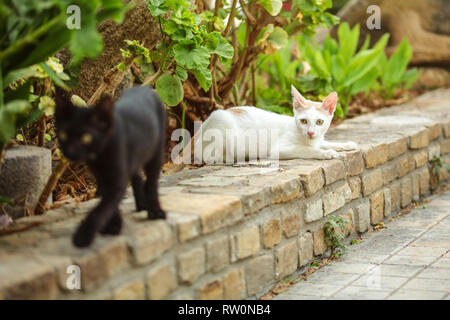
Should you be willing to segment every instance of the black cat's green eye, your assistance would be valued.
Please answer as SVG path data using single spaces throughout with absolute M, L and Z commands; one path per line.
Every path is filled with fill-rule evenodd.
M 67 133 L 64 131 L 60 131 L 58 136 L 59 140 L 64 141 L 68 140 L 67 139 Z
M 86 133 L 81 136 L 81 140 L 82 144 L 85 144 L 86 145 L 91 143 L 92 141 L 92 135 L 88 133 Z
M 299 121 L 303 124 L 307 124 L 308 122 L 308 120 L 306 119 L 302 119 Z
M 325 122 L 321 119 L 318 119 L 316 122 L 317 125 L 321 125 Z

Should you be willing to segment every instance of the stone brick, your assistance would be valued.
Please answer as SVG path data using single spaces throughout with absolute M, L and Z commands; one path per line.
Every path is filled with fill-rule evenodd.
M 426 194 L 429 192 L 430 186 L 430 175 L 429 171 L 427 167 L 426 167 L 419 171 L 419 192 L 421 196 Z
M 443 155 L 449 153 L 450 153 L 450 139 L 447 139 L 441 142 L 441 148 L 440 146 L 441 151 L 441 155 Z
M 206 242 L 206 267 L 207 271 L 217 272 L 221 270 L 227 266 L 230 262 L 230 248 L 229 244 L 230 244 L 229 240 L 227 236 L 223 236 L 216 239 L 211 240 Z
M 205 271 L 205 253 L 203 248 L 199 247 L 186 252 L 181 253 L 177 256 L 178 270 L 179 278 L 181 282 L 187 284 L 191 284 L 195 282 Z
M 321 198 L 317 198 L 317 199 L 309 201 L 306 204 L 305 218 L 305 222 L 308 223 L 319 220 L 323 217 L 323 205 L 322 200 Z
M 216 279 L 203 285 L 200 289 L 199 292 L 199 296 L 200 300 L 219 300 L 223 299 L 223 287 L 222 282 L 220 279 Z
M 178 240 L 181 244 L 197 237 L 201 234 L 200 220 L 199 216 L 191 214 L 183 214 L 179 213 L 169 212 L 168 215 L 168 222 L 174 225 L 178 236 Z
M 287 212 L 282 212 L 281 217 L 282 215 L 283 232 L 285 236 L 289 238 L 290 237 L 298 235 L 300 230 L 300 216 L 299 212 L 293 211 L 289 211 Z
M 420 177 L 418 172 L 414 172 L 412 175 L 412 200 L 416 202 L 419 201 L 420 197 Z
M 444 136 L 447 138 L 450 137 L 450 121 L 442 125 L 443 127 Z
M 263 228 L 263 237 L 264 247 L 267 248 L 273 248 L 273 247 L 281 242 L 281 223 L 279 218 L 272 218 L 264 223 Z
M 361 179 L 358 177 L 353 177 L 348 179 L 348 183 L 351 191 L 351 199 L 353 200 L 359 198 L 359 196 L 361 193 Z
M 260 248 L 259 230 L 258 226 L 253 226 L 243 230 L 239 232 L 235 235 L 235 253 L 237 259 L 242 259 L 256 254 L 259 252 Z
M 242 269 L 240 268 L 235 268 L 228 271 L 224 276 L 223 285 L 224 283 L 224 299 L 229 300 L 239 300 L 244 298 L 243 292 L 245 288 L 245 286 Z
M 423 129 L 418 132 L 411 135 L 410 136 L 410 148 L 413 149 L 418 149 L 426 147 L 429 143 L 429 130 L 427 129 Z
M 429 133 L 429 141 L 431 141 L 437 139 L 441 134 L 441 126 L 439 123 L 435 123 L 437 124 L 431 125 L 428 127 Z
M 412 202 L 412 182 L 410 177 L 406 178 L 401 181 L 401 205 L 402 207 L 406 207 L 408 205 Z
M 391 196 L 391 205 L 392 211 L 395 211 L 400 209 L 400 203 L 401 205 L 400 197 L 401 199 L 400 192 L 400 185 L 397 181 L 396 183 L 392 184 L 389 188 Z
M 144 283 L 140 280 L 135 280 L 131 282 L 123 285 L 116 289 L 115 290 L 113 294 L 113 298 L 116 300 L 141 300 L 145 299 Z
M 343 179 L 345 176 L 345 169 L 343 161 L 334 159 L 329 161 L 323 162 L 323 169 L 325 181 L 325 185 L 329 185 L 334 182 Z
M 271 193 L 273 198 L 272 203 L 276 204 L 290 201 L 301 196 L 301 182 L 299 177 L 294 177 L 290 172 L 285 172 L 284 176 L 280 175 L 274 180 L 272 176 L 269 181 Z
M 115 239 L 104 244 L 96 250 L 98 252 L 98 256 L 105 271 L 106 277 L 110 277 L 126 267 L 128 264 L 128 249 L 126 240 L 123 238 L 115 238 Z M 93 248 L 95 250 L 96 245 L 94 244 Z
M 312 195 L 318 191 L 321 190 L 324 184 L 324 180 L 321 167 L 317 166 L 306 166 L 297 168 L 298 173 L 300 177 L 305 193 L 308 197 Z
M 147 290 L 149 299 L 154 300 L 158 300 L 166 298 L 177 286 L 177 281 L 175 273 L 172 267 L 168 264 L 165 264 L 155 267 L 148 273 L 147 278 Z
M 162 220 L 153 221 L 145 220 L 135 224 L 131 230 L 126 230 L 125 232 L 128 237 L 130 246 L 132 250 L 135 261 L 138 265 L 146 264 L 156 259 L 163 253 L 172 247 L 174 242 L 172 230 L 167 222 Z M 143 211 L 142 213 L 146 215 Z
M 370 205 L 369 201 L 367 201 L 362 203 L 356 207 L 355 216 L 355 220 L 356 230 L 359 232 L 363 232 L 367 231 L 370 225 Z
M 383 185 L 387 185 L 388 184 L 392 181 L 396 179 L 398 175 L 397 172 L 397 165 L 394 161 L 394 163 L 390 163 L 385 166 L 382 170 L 383 178 Z
M 354 212 L 352 208 L 349 208 L 342 216 L 343 219 L 348 220 L 346 221 L 349 223 L 345 224 L 344 234 L 346 238 L 347 237 L 352 234 L 355 230 L 354 219 Z
M 415 168 L 415 163 L 412 157 L 411 156 L 407 156 L 402 158 L 397 161 L 398 174 L 400 178 L 404 176 Z
M 303 236 L 299 237 L 298 241 L 299 255 L 299 266 L 303 266 L 307 264 L 313 260 L 313 252 L 314 248 L 313 237 L 311 233 L 310 232 L 306 232 Z
M 441 153 L 440 147 L 440 143 L 437 141 L 438 142 L 431 143 L 428 148 L 428 160 L 432 160 L 435 157 L 439 157 Z
M 265 286 L 272 282 L 274 270 L 273 269 L 273 256 L 265 254 L 254 258 L 248 262 L 245 266 L 245 280 L 247 287 L 247 295 L 251 296 L 262 291 Z
M 318 231 L 314 232 L 313 236 L 314 244 L 314 255 L 320 255 L 326 252 L 327 248 L 327 244 L 325 240 L 325 233 L 323 228 L 320 228 Z
M 390 160 L 399 156 L 403 154 L 407 151 L 408 145 L 408 139 L 405 137 L 401 137 L 392 142 L 388 143 L 388 160 Z
M 384 201 L 384 195 L 383 190 L 380 190 L 371 195 L 370 200 L 370 204 L 371 208 L 370 210 L 371 220 L 371 224 L 374 225 L 378 224 L 383 219 Z
M 372 168 L 376 166 L 384 163 L 387 161 L 388 155 L 387 147 L 386 143 L 382 143 L 372 146 L 366 146 L 362 148 L 363 157 L 365 166 L 367 168 Z
M 295 272 L 298 266 L 297 244 L 295 240 L 285 244 L 278 248 L 275 253 L 275 279 L 280 280 L 286 276 L 291 274 Z
M 428 153 L 426 150 L 422 150 L 415 153 L 414 153 L 413 157 L 415 162 L 415 167 L 418 168 L 422 166 L 428 162 Z
M 357 150 L 358 151 L 350 151 L 345 153 L 344 160 L 345 165 L 347 173 L 347 177 L 354 176 L 358 175 L 362 173 L 364 168 L 364 164 L 363 157 L 361 151 Z
M 57 294 L 57 283 L 55 273 L 51 266 L 37 263 L 28 257 L 15 254 L 8 254 L 0 259 L 0 294 L 4 300 L 14 300 L 55 299 Z
M 242 204 L 239 198 L 234 196 L 226 195 L 201 194 L 189 193 L 180 193 L 175 192 L 171 193 L 160 195 L 161 207 L 167 211 L 170 211 L 182 213 L 195 214 L 200 217 L 201 226 L 203 234 L 207 234 L 227 226 L 232 225 L 243 218 Z
M 335 188 L 335 190 L 327 193 L 323 196 L 323 200 L 324 214 L 327 215 L 331 213 L 344 206 L 346 202 L 351 201 L 351 192 L 350 188 L 346 182 L 344 185 Z
M 386 217 L 390 215 L 392 211 L 392 206 L 390 189 L 389 188 L 385 188 L 383 189 L 384 197 L 384 217 Z
M 381 188 L 383 184 L 383 177 L 382 172 L 380 169 L 376 169 L 367 173 L 362 176 L 362 191 L 364 196 L 366 196 Z

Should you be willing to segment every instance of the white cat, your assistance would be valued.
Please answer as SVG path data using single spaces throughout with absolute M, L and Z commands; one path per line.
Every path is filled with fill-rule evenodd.
M 195 150 L 202 149 L 203 160 L 207 163 L 235 162 L 237 160 L 264 158 L 274 159 L 274 154 L 279 159 L 311 158 L 316 159 L 331 159 L 340 157 L 337 151 L 352 150 L 358 148 L 354 142 L 332 142 L 324 140 L 324 136 L 330 125 L 337 105 L 337 92 L 331 92 L 323 102 L 315 102 L 305 99 L 292 85 L 293 107 L 294 117 L 273 113 L 254 107 L 245 106 L 235 107 L 225 110 L 218 110 L 213 112 L 201 127 L 203 137 L 202 141 L 195 136 Z M 252 153 L 252 148 L 257 151 Z

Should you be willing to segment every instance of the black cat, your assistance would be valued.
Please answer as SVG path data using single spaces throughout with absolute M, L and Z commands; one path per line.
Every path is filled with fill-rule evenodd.
M 158 180 L 162 163 L 166 140 L 166 111 L 158 95 L 150 87 L 134 87 L 126 90 L 115 104 L 111 97 L 104 97 L 93 107 L 77 107 L 72 104 L 66 93 L 59 89 L 56 94 L 56 109 L 55 113 L 57 133 L 63 153 L 68 158 L 74 161 L 85 161 L 96 179 L 101 200 L 97 207 L 92 210 L 78 228 L 73 237 L 73 244 L 78 247 L 85 247 L 91 244 L 97 232 L 115 235 L 121 233 L 122 221 L 118 206 L 125 193 L 129 179 L 131 181 L 138 211 L 147 210 L 149 219 L 162 219 L 166 217 L 165 212 L 161 209 L 158 198 Z M 145 171 L 146 179 L 145 183 L 140 174 L 141 169 Z

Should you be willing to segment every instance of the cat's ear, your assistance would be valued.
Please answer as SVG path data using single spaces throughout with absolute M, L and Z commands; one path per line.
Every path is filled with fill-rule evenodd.
M 300 109 L 307 108 L 306 100 L 292 84 L 291 87 L 291 92 L 293 100 L 293 109 L 299 111 Z
M 100 124 L 106 128 L 108 129 L 112 124 L 113 120 L 114 112 L 114 102 L 112 97 L 108 95 L 104 95 L 98 102 L 95 106 L 94 109 L 94 121 Z
M 61 119 L 71 117 L 75 107 L 73 105 L 69 98 L 70 94 L 70 93 L 65 90 L 60 88 L 57 86 L 55 86 L 55 116 L 57 119 Z
M 336 92 L 331 92 L 324 100 L 322 104 L 321 108 L 325 110 L 331 115 L 333 115 L 335 111 L 337 103 L 337 97 L 338 97 Z

